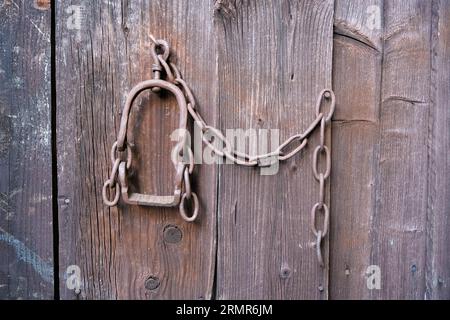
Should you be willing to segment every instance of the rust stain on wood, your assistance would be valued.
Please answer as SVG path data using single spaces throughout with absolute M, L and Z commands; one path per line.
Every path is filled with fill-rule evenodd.
M 34 8 L 35 8 L 39 10 L 49 10 L 51 7 L 51 0 L 34 0 L 33 4 Z

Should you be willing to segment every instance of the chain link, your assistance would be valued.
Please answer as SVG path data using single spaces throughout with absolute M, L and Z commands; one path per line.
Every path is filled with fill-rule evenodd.
M 319 144 L 315 149 L 313 153 L 312 168 L 314 177 L 319 183 L 319 199 L 313 206 L 311 212 L 311 232 L 315 235 L 316 239 L 315 243 L 317 259 L 322 268 L 324 265 L 322 250 L 322 241 L 326 236 L 328 232 L 330 216 L 329 209 L 325 201 L 325 181 L 330 177 L 331 169 L 331 155 L 329 149 L 325 144 L 326 125 L 330 123 L 332 117 L 335 109 L 335 97 L 333 91 L 325 88 L 320 94 L 316 104 L 316 114 L 317 116 L 321 114 L 322 100 L 330 100 L 331 105 L 328 114 L 323 116 L 320 121 L 320 133 Z M 318 212 L 322 212 L 324 216 L 323 219 L 323 228 L 318 230 L 316 226 Z M 325 157 L 325 172 L 319 172 L 319 154 Z
M 205 145 L 211 149 L 213 153 L 220 157 L 224 157 L 233 163 L 245 166 L 266 166 L 274 161 L 286 161 L 300 152 L 307 146 L 310 135 L 319 127 L 320 135 L 319 145 L 314 149 L 312 160 L 312 169 L 314 178 L 319 182 L 319 198 L 312 208 L 311 213 L 311 231 L 316 237 L 315 244 L 317 256 L 320 266 L 324 265 L 321 246 L 324 239 L 328 233 L 329 225 L 329 209 L 325 202 L 325 182 L 330 177 L 331 169 L 331 154 L 325 143 L 326 126 L 330 124 L 335 108 L 335 95 L 331 89 L 325 89 L 320 92 L 315 107 L 315 118 L 303 132 L 292 136 L 287 139 L 275 150 L 265 154 L 251 155 L 234 149 L 221 130 L 208 125 L 196 109 L 196 102 L 191 90 L 185 81 L 176 65 L 168 61 L 170 50 L 168 43 L 164 40 L 156 39 L 150 35 L 152 41 L 151 52 L 154 62 L 152 66 L 153 78 L 157 80 L 162 79 L 176 86 L 182 91 L 185 98 L 188 112 L 202 132 L 202 139 Z M 184 140 L 175 146 L 174 153 L 182 158 L 180 161 L 177 155 L 175 166 L 182 164 L 183 168 L 181 175 L 183 189 L 179 201 L 179 209 L 181 217 L 186 221 L 191 222 L 196 220 L 199 210 L 199 201 L 196 193 L 192 191 L 190 178 L 194 168 L 194 157 L 191 148 L 186 145 Z M 115 156 L 118 150 L 127 152 L 126 163 L 126 169 L 130 169 L 132 161 L 132 151 L 130 145 L 122 143 L 126 140 L 122 137 L 113 144 L 111 151 L 112 170 L 109 179 L 105 181 L 102 192 L 104 203 L 110 206 L 116 205 L 119 199 L 121 186 L 118 177 L 117 171 L 121 163 L 126 162 Z M 321 229 L 316 226 L 318 212 L 324 213 L 323 225 Z M 193 206 L 191 217 L 186 212 L 186 201 L 191 201 Z M 327 113 L 322 110 L 324 100 L 331 102 Z M 319 171 L 319 161 L 325 157 L 324 172 Z M 114 200 L 108 200 L 108 187 L 110 191 L 115 191 Z M 161 87 L 153 87 L 152 92 L 159 92 Z M 163 86 L 163 82 L 157 84 Z
M 116 140 L 111 147 L 110 156 L 112 165 L 112 169 L 110 174 L 110 178 L 107 180 L 105 182 L 102 189 L 102 196 L 105 204 L 109 206 L 113 206 L 117 205 L 120 195 L 120 184 L 118 180 L 118 170 L 120 163 L 125 161 L 118 157 L 117 156 L 117 149 L 118 143 Z M 131 168 L 132 161 L 132 157 L 131 146 L 127 143 L 124 150 L 127 154 L 126 159 L 126 164 L 127 170 Z M 110 192 L 114 190 L 115 194 L 113 200 L 109 200 L 108 193 L 108 187 Z
M 280 161 L 287 160 L 300 152 L 307 144 L 309 136 L 319 124 L 323 118 L 323 113 L 316 113 L 316 118 L 303 133 L 294 135 L 289 138 L 274 151 L 269 153 L 252 156 L 246 153 L 231 149 L 232 144 L 226 139 L 222 131 L 214 127 L 207 125 L 201 116 L 195 108 L 195 99 L 187 83 L 182 79 L 180 70 L 172 63 L 169 64 L 165 63 L 164 68 L 166 74 L 176 75 L 174 82 L 180 85 L 186 97 L 189 113 L 203 133 L 203 142 L 217 155 L 221 157 L 225 157 L 235 164 L 246 166 L 256 166 L 262 163 L 258 160 L 274 157 Z M 221 149 L 217 146 L 221 144 L 216 142 L 213 144 L 205 135 L 206 131 L 211 131 L 214 135 L 225 147 Z M 283 151 L 291 149 L 289 152 Z

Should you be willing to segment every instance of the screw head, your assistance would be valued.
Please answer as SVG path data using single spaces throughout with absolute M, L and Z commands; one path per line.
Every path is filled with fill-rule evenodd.
M 144 285 L 147 290 L 153 290 L 157 289 L 160 285 L 160 280 L 155 276 L 149 276 L 146 280 Z
M 182 239 L 182 233 L 181 229 L 176 226 L 172 225 L 167 225 L 164 229 L 163 234 L 163 238 L 166 243 L 173 243 L 171 244 L 179 243 Z

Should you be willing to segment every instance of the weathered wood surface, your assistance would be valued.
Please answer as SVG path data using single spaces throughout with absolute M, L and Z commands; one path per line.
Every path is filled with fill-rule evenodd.
M 432 27 L 431 102 L 428 143 L 428 203 L 427 236 L 426 293 L 425 298 L 450 300 L 450 162 L 449 152 L 450 148 L 450 33 L 450 1 L 440 0 L 434 0 L 432 10 Z
M 338 102 L 333 134 L 333 171 L 331 200 L 333 215 L 339 217 L 332 220 L 331 265 L 330 270 L 331 298 L 382 299 L 405 299 L 448 298 L 448 219 L 449 205 L 448 152 L 440 152 L 448 149 L 449 130 L 448 107 L 448 24 L 444 23 L 448 14 L 448 1 L 425 2 L 421 1 L 338 1 L 336 3 L 335 26 L 335 50 L 333 70 L 333 80 Z M 365 269 L 370 265 L 381 266 L 381 290 L 367 290 Z M 373 11 L 372 5 L 378 6 L 382 15 L 382 30 L 366 27 L 373 25 L 367 20 Z
M 348 0 L 336 0 L 335 5 L 335 30 L 333 64 L 333 86 L 336 95 L 337 103 L 332 132 L 333 138 L 331 198 L 331 209 L 332 215 L 330 241 L 330 299 L 367 299 L 371 296 L 367 284 L 366 270 L 371 263 L 371 223 L 375 210 L 375 166 L 378 153 L 377 143 L 378 135 L 381 76 L 382 46 L 382 20 L 383 0 L 352 1 Z
M 380 266 L 382 273 L 382 290 L 371 290 L 371 298 L 394 299 L 423 299 L 425 291 L 425 257 L 427 206 L 428 125 L 430 108 L 430 78 L 431 46 L 430 39 L 431 17 L 431 1 L 384 1 L 384 40 L 379 135 L 378 133 L 379 155 L 375 164 L 376 206 L 372 223 L 371 240 L 373 244 L 371 255 L 372 263 Z
M 446 164 L 448 155 L 440 155 L 439 150 L 448 150 L 448 106 L 443 101 L 447 95 L 445 84 L 446 74 L 445 35 L 446 26 L 442 20 L 447 2 L 418 2 L 407 1 L 387 2 L 366 1 L 362 2 L 336 1 L 335 32 L 334 83 L 338 101 L 338 109 L 335 127 L 351 126 L 339 136 L 334 136 L 334 168 L 331 200 L 334 214 L 342 218 L 333 220 L 331 280 L 331 298 L 442 298 L 448 295 L 446 288 L 448 274 L 444 266 L 448 263 L 447 240 L 448 184 Z M 370 12 L 367 8 L 374 4 L 381 7 L 383 23 L 382 39 L 364 24 L 364 15 Z M 365 284 L 365 268 L 371 265 L 381 266 L 382 290 L 368 290 Z M 352 54 L 364 60 L 365 69 L 360 69 Z M 375 111 L 370 118 L 357 116 L 369 110 Z M 358 150 L 339 152 L 348 144 Z M 358 161 L 345 164 L 349 154 Z M 356 177 L 340 183 L 345 175 Z M 364 48 L 368 55 L 361 54 L 359 48 Z M 347 100 L 345 92 L 350 92 L 351 101 Z M 436 174 L 437 167 L 442 171 L 442 175 Z M 342 71 L 352 74 L 343 77 Z M 358 96 L 357 92 L 364 92 L 364 96 Z M 346 110 L 352 110 L 347 114 L 340 114 Z M 381 82 L 381 93 L 377 91 Z M 380 72 L 383 77 L 378 83 Z M 379 60 L 379 50 L 383 56 Z M 333 131 L 339 135 L 340 129 Z M 342 42 L 352 43 L 344 46 Z M 372 101 L 368 106 L 365 101 Z
M 54 297 L 52 214 L 57 214 L 59 223 L 59 289 L 62 299 L 162 299 L 166 298 L 269 299 L 450 299 L 450 166 L 448 154 L 450 147 L 450 29 L 450 1 L 385 0 L 259 1 L 206 0 L 184 1 L 56 1 L 56 131 L 58 212 L 52 212 L 52 180 L 50 28 L 51 14 L 48 1 L 0 0 L 0 299 L 42 299 Z M 324 249 L 327 267 L 323 272 L 317 264 L 309 228 L 310 210 L 317 196 L 318 186 L 311 172 L 311 155 L 318 138 L 314 135 L 305 151 L 281 165 L 276 176 L 261 176 L 259 170 L 229 165 L 217 166 L 204 164 L 196 167 L 194 187 L 202 202 L 199 222 L 192 224 L 182 222 L 176 209 L 139 208 L 121 205 L 110 209 L 102 205 L 101 188 L 111 169 L 109 150 L 116 136 L 126 94 L 135 84 L 151 76 L 150 33 L 170 41 L 177 64 L 196 95 L 199 109 L 208 123 L 223 129 L 280 128 L 280 140 L 300 131 L 313 119 L 315 98 L 322 88 L 333 86 L 338 101 L 332 129 L 332 174 L 330 186 L 331 232 Z M 172 146 L 168 135 L 177 127 L 178 113 L 174 99 L 145 92 L 135 101 L 129 134 L 135 148 L 133 185 L 143 193 L 171 193 L 173 168 L 168 156 Z M 381 290 L 368 290 L 366 269 L 372 264 L 381 267 Z M 78 266 L 81 272 L 81 293 L 67 288 L 67 267 Z M 165 238 L 163 232 L 173 225 L 183 234 L 180 242 Z
M 217 27 L 219 88 L 218 93 L 218 109 L 221 128 L 262 129 L 280 129 L 280 140 L 303 131 L 314 118 L 314 105 L 320 91 L 331 85 L 333 1 L 216 1 L 215 20 Z M 311 208 L 318 197 L 318 184 L 313 178 L 311 166 L 311 152 L 318 141 L 316 137 L 310 140 L 310 148 L 281 165 L 276 175 L 261 176 L 259 170 L 223 164 L 220 169 L 218 209 L 218 240 L 217 299 L 326 299 L 328 294 L 328 270 L 319 268 L 312 244 L 315 239 L 309 228 Z M 325 261 L 329 261 L 326 242 L 324 248 Z
M 102 203 L 101 188 L 111 169 L 109 150 L 116 137 L 121 113 L 127 92 L 140 81 L 151 78 L 150 34 L 168 41 L 176 55 L 176 62 L 188 82 L 195 90 L 199 109 L 209 123 L 214 123 L 215 65 L 212 11 L 212 3 L 205 1 L 74 1 L 69 4 L 58 0 L 56 4 L 57 84 L 58 186 L 60 241 L 60 275 L 62 280 L 69 265 L 78 265 L 81 269 L 82 284 L 80 295 L 66 288 L 64 280 L 60 284 L 62 298 L 129 299 L 148 299 L 177 298 L 208 299 L 212 297 L 215 253 L 215 223 L 216 175 L 214 167 L 204 166 L 196 168 L 195 188 L 201 199 L 201 212 L 198 222 L 190 224 L 182 221 L 176 208 L 164 209 L 121 205 L 117 208 L 108 208 Z M 134 166 L 135 170 L 134 185 L 139 186 L 139 192 L 165 194 L 173 191 L 173 166 L 170 158 L 171 142 L 168 135 L 178 126 L 178 111 L 174 97 L 160 98 L 146 91 L 135 103 L 129 132 L 131 141 L 136 145 Z M 165 227 L 175 225 L 183 234 L 179 243 L 168 243 L 163 236 Z M 151 281 L 144 285 L 150 276 Z
M 48 299 L 53 297 L 52 185 L 51 122 L 51 96 L 50 35 L 51 13 L 48 4 L 40 1 L 1 1 L 0 6 L 0 299 Z

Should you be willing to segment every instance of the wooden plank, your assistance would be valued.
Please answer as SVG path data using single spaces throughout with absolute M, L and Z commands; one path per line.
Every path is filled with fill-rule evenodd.
M 423 299 L 425 292 L 425 256 L 427 205 L 427 169 L 428 117 L 430 109 L 430 50 L 431 2 L 403 0 L 405 1 L 384 1 L 384 41 L 382 86 L 379 135 L 380 151 L 375 182 L 377 187 L 376 196 L 376 210 L 372 223 L 373 235 L 372 264 L 377 265 L 381 268 L 381 290 L 371 290 L 371 297 L 387 299 Z
M 51 116 L 51 106 L 50 59 L 51 55 L 50 38 L 51 10 L 45 1 L 16 1 L 3 1 L 0 6 L 0 188 L 0 299 L 50 299 L 54 296 L 53 283 L 52 195 Z
M 215 167 L 205 166 L 196 169 L 195 189 L 200 196 L 201 212 L 197 223 L 182 222 L 177 209 L 148 208 L 123 205 L 110 209 L 102 204 L 101 188 L 110 171 L 109 150 L 116 137 L 121 112 L 127 92 L 140 81 L 151 78 L 150 33 L 170 43 L 178 65 L 197 97 L 199 110 L 209 122 L 214 123 L 215 65 L 212 10 L 210 2 L 200 0 L 190 1 L 173 0 L 169 1 L 73 1 L 70 5 L 57 0 L 56 20 L 57 74 L 58 87 L 57 100 L 59 221 L 60 225 L 60 279 L 67 277 L 65 271 L 72 264 L 81 268 L 81 294 L 68 289 L 64 281 L 60 283 L 61 297 L 65 299 L 84 298 L 109 299 L 147 299 L 178 298 L 207 299 L 211 297 L 214 277 L 216 176 Z M 156 95 L 145 92 L 135 103 L 129 132 L 131 141 L 135 143 L 136 149 L 133 165 L 135 171 L 133 184 L 142 192 L 163 194 L 172 191 L 173 166 L 170 160 L 171 145 L 169 135 L 177 126 L 178 112 L 174 98 L 166 97 L 159 99 Z M 183 234 L 179 243 L 167 243 L 163 238 L 165 227 L 175 225 Z
M 378 153 L 377 141 L 378 135 L 381 76 L 382 41 L 382 22 L 383 0 L 352 1 L 348 0 L 336 0 L 335 5 L 335 26 L 333 66 L 333 86 L 336 95 L 337 103 L 332 132 L 333 138 L 331 200 L 331 210 L 332 214 L 330 240 L 330 299 L 368 299 L 371 293 L 367 287 L 366 269 L 371 265 L 371 235 L 373 231 L 371 223 L 375 212 L 375 165 Z
M 216 1 L 215 15 L 217 28 L 219 90 L 218 103 L 220 115 L 220 125 L 221 129 L 254 128 L 280 129 L 280 141 L 304 130 L 314 117 L 314 105 L 320 91 L 331 84 L 333 1 Z M 318 196 L 318 184 L 313 178 L 311 166 L 311 149 L 318 143 L 316 135 L 311 141 L 307 151 L 280 165 L 279 172 L 271 176 L 261 176 L 259 170 L 231 165 L 221 165 L 219 180 L 217 298 L 222 299 L 325 299 L 328 294 L 328 270 L 320 268 L 312 245 L 314 238 L 309 228 L 311 208 Z M 329 260 L 325 241 L 325 261 Z
M 450 219 L 449 215 L 450 209 L 450 166 L 448 150 L 450 150 L 450 113 L 448 101 L 450 100 L 450 44 L 450 27 L 448 23 L 450 16 L 450 1 L 433 0 L 432 15 L 432 71 L 431 87 L 432 101 L 430 113 L 429 155 L 428 172 L 429 181 L 428 190 L 428 217 L 427 240 L 426 299 L 450 299 Z

